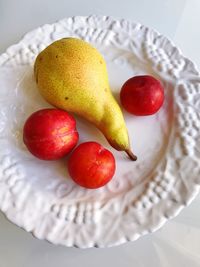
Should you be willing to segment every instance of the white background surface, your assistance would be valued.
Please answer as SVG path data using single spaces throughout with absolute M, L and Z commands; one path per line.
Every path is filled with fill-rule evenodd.
M 166 224 L 162 229 L 155 233 L 141 238 L 135 242 L 122 245 L 118 247 L 106 249 L 91 249 L 83 250 L 52 245 L 44 241 L 37 240 L 27 233 L 7 221 L 0 212 L 0 267 L 30 267 L 77 266 L 98 266 L 119 266 L 130 267 L 134 266 L 141 267 L 189 267 L 200 267 L 200 217 L 199 213 L 200 201 L 200 196 L 188 207 L 183 210 L 180 215 Z M 54 1 L 46 0 L 20 0 L 16 1 L 12 0 L 0 0 L 0 53 L 4 52 L 7 47 L 14 43 L 19 41 L 26 32 L 46 23 L 51 23 L 62 18 L 75 15 L 85 15 L 96 14 L 109 15 L 119 18 L 123 18 L 142 23 L 157 30 L 174 41 L 175 44 L 180 47 L 184 54 L 191 59 L 200 67 L 200 56 L 199 52 L 200 42 L 200 18 L 199 14 L 200 10 L 200 0 L 165 0 L 161 1 L 157 0 L 142 0 L 138 1 L 134 0 L 125 0 L 117 2 L 116 0 L 105 1 L 89 0 L 82 1 L 78 0 L 69 1 L 59 0 Z

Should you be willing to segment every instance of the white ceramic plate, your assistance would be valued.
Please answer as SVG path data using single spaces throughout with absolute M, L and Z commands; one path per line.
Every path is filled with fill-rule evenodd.
M 131 240 L 135 240 L 142 235 L 156 230 L 168 219 L 174 216 L 195 197 L 198 191 L 200 182 L 200 76 L 194 64 L 183 56 L 179 50 L 166 38 L 155 31 L 141 25 L 123 20 L 117 20 L 104 16 L 91 16 L 67 18 L 51 25 L 45 25 L 29 33 L 17 44 L 10 47 L 5 53 L 0 56 L 0 208 L 12 222 L 32 233 L 38 238 L 47 240 L 53 243 L 83 248 L 96 246 L 101 247 L 117 245 Z M 138 157 L 138 162 L 131 162 L 124 153 L 116 151 L 109 146 L 100 132 L 92 125 L 81 119 L 77 119 L 77 125 L 80 135 L 80 142 L 92 140 L 99 142 L 112 151 L 116 159 L 117 171 L 112 181 L 103 188 L 96 190 L 86 190 L 73 183 L 67 172 L 66 159 L 54 162 L 42 161 L 35 158 L 28 152 L 22 141 L 22 130 L 25 120 L 32 112 L 49 106 L 42 98 L 38 92 L 33 75 L 33 65 L 35 58 L 39 52 L 52 42 L 58 39 L 71 36 L 81 38 L 91 43 L 98 48 L 105 57 L 108 67 L 111 87 L 117 99 L 122 85 L 128 78 L 134 75 L 145 74 L 153 75 L 162 81 L 165 91 L 165 103 L 160 112 L 153 116 L 143 117 L 134 117 L 124 112 L 130 136 L 131 144 Z

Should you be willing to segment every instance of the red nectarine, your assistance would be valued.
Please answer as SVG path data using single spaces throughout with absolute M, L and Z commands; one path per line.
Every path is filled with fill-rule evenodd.
M 46 160 L 55 160 L 60 158 L 64 156 L 70 152 L 74 148 L 78 141 L 79 136 L 76 127 L 76 122 L 74 118 L 66 112 L 61 110 L 55 109 L 44 109 L 36 112 L 31 115 L 27 120 L 24 126 L 23 135 L 23 139 L 25 144 L 30 152 L 35 156 L 41 159 Z

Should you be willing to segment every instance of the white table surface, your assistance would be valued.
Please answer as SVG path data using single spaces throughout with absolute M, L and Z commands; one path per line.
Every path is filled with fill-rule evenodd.
M 200 196 L 198 196 L 189 207 L 185 208 L 176 218 L 166 223 L 164 227 L 155 233 L 143 237 L 136 241 L 112 248 L 100 249 L 95 248 L 83 250 L 52 245 L 45 241 L 41 241 L 34 238 L 29 234 L 7 221 L 2 213 L 0 213 L 0 267 L 42 267 L 65 266 L 69 267 L 74 266 L 89 266 L 142 267 L 195 267 L 200 266 Z M 69 1 L 65 0 L 58 0 L 54 1 L 48 0 L 0 0 L 0 53 L 4 52 L 8 46 L 19 41 L 25 33 L 45 23 L 51 23 L 63 18 L 75 15 L 87 15 L 94 14 L 109 15 L 119 18 L 124 18 L 144 24 L 157 30 L 174 41 L 175 44 L 180 47 L 184 54 L 195 62 L 200 69 L 200 0 L 142 0 L 138 1 L 134 0 L 126 0 L 120 1 L 112 0 L 108 1 L 86 0 L 82 1 L 78 0 Z

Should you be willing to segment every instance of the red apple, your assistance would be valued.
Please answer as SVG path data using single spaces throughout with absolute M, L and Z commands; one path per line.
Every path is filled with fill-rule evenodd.
M 112 153 L 99 144 L 95 142 L 86 142 L 79 145 L 72 153 L 69 159 L 68 163 L 68 167 L 69 173 L 73 180 L 78 184 L 83 187 L 93 189 L 98 188 L 103 186 L 109 182 L 113 176 L 115 172 L 115 159 Z
M 147 115 L 151 115 L 157 112 L 161 107 L 164 101 L 164 90 L 161 84 L 158 80 L 153 77 L 148 75 L 143 75 L 145 76 L 137 76 L 133 77 L 126 81 L 124 85 L 123 85 L 120 93 L 120 97 L 122 105 L 127 111 L 135 115 L 139 115 L 142 116 Z
M 77 144 L 79 135 L 76 129 L 76 122 L 74 118 L 66 112 L 61 110 L 55 109 L 44 109 L 36 112 L 31 115 L 27 120 L 24 126 L 23 133 L 23 139 L 25 144 L 30 152 L 35 156 L 41 159 L 46 160 L 55 160 L 61 158 L 70 152 L 75 146 Z

